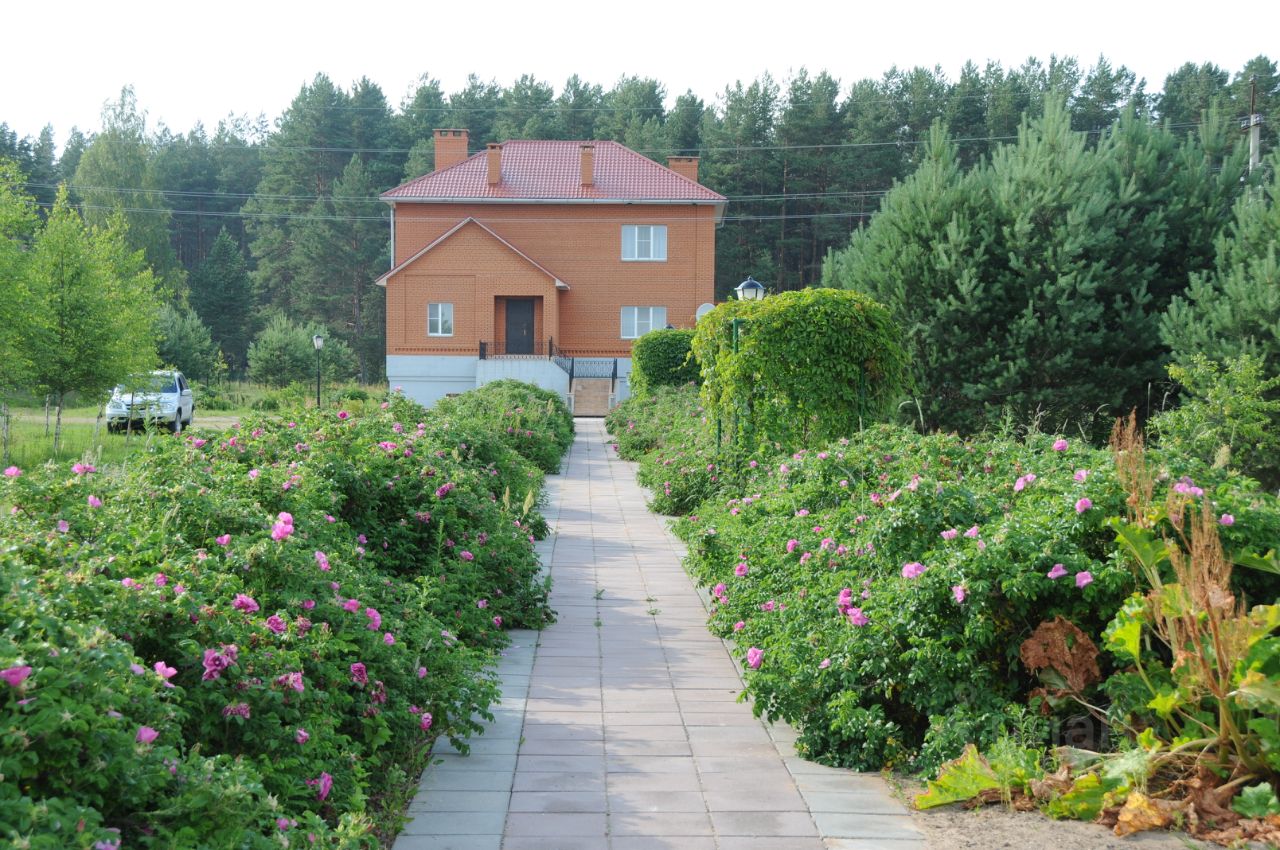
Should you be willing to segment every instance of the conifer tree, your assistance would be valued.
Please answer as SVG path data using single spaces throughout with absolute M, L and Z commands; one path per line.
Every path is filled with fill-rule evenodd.
M 253 292 L 244 258 L 239 248 L 224 228 L 214 240 L 207 256 L 191 276 L 190 289 L 190 302 L 200 319 L 208 328 L 212 339 L 221 350 L 230 367 L 238 371 L 244 368 L 251 331 L 250 327 L 253 310 Z
M 1232 222 L 1216 243 L 1216 255 L 1212 269 L 1191 275 L 1185 295 L 1174 298 L 1161 323 L 1161 331 L 1177 362 L 1188 363 L 1196 353 L 1221 363 L 1246 353 L 1262 357 L 1267 375 L 1280 374 L 1280 180 L 1280 154 L 1272 154 L 1265 165 L 1271 176 L 1263 187 L 1245 192 L 1236 203 Z

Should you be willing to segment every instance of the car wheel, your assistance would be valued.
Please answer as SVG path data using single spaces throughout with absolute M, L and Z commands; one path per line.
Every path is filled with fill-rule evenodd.
M 185 427 L 189 428 L 193 425 L 194 421 L 194 412 L 195 408 L 193 406 L 190 414 L 184 424 Z
M 169 429 L 172 433 L 177 434 L 181 432 L 183 424 L 181 418 L 180 409 L 175 415 L 174 419 L 170 425 Z

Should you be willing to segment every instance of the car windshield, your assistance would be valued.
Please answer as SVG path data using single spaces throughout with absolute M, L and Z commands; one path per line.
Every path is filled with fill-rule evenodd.
M 174 393 L 178 391 L 175 378 L 171 375 L 158 375 L 151 374 L 131 376 L 124 382 L 118 385 L 115 389 L 116 395 L 128 395 L 132 393 Z

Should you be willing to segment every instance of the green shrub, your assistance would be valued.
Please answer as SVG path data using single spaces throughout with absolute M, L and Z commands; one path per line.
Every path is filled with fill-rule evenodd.
M 697 381 L 699 377 L 698 363 L 692 356 L 692 343 L 695 332 L 691 329 L 664 329 L 647 332 L 634 342 L 632 348 L 632 370 L 630 380 L 632 392 L 636 395 L 643 396 L 661 386 L 679 385 Z
M 1280 386 L 1280 375 L 1266 377 L 1263 357 L 1245 354 L 1220 365 L 1200 355 L 1194 355 L 1186 365 L 1169 365 L 1170 376 L 1182 386 L 1187 395 L 1179 406 L 1153 417 L 1150 424 L 1162 449 L 1169 453 L 1195 457 L 1207 464 L 1232 468 L 1257 478 L 1270 489 L 1280 485 L 1280 400 L 1276 400 L 1276 391 Z
M 473 391 L 439 401 L 433 410 L 485 430 L 547 473 L 557 472 L 564 455 L 572 444 L 574 431 L 572 417 L 565 403 L 558 393 L 515 380 L 505 379 L 486 384 Z
M 989 746 L 1014 729 L 1044 729 L 1074 711 L 1060 699 L 1045 722 L 1028 722 L 1028 695 L 1041 684 L 1020 662 L 1019 647 L 1041 623 L 1061 614 L 1101 645 L 1102 630 L 1140 580 L 1105 520 L 1125 512 L 1127 499 L 1109 452 L 1034 432 L 1021 441 L 998 435 L 967 439 L 880 425 L 847 437 L 780 455 L 757 446 L 753 455 L 716 455 L 711 430 L 691 388 L 673 389 L 645 403 L 626 402 L 607 420 L 622 455 L 640 460 L 640 478 L 653 490 L 653 508 L 687 514 L 675 527 L 689 545 L 688 570 L 718 598 L 709 624 L 717 634 L 764 653 L 758 669 L 748 669 L 747 690 L 757 711 L 795 725 L 803 752 L 827 762 L 866 770 L 891 765 L 926 771 L 957 755 L 966 742 Z M 1280 538 L 1280 505 L 1246 479 L 1175 454 L 1154 455 L 1161 493 L 1195 480 L 1219 512 L 1235 519 L 1220 530 L 1228 553 L 1263 552 Z M 1266 601 L 1280 595 L 1280 580 L 1262 571 L 1237 569 L 1232 590 L 1247 600 Z M 902 574 L 911 563 L 925 567 L 914 579 Z
M 309 845 L 308 832 L 327 846 L 376 847 L 375 827 L 393 834 L 401 811 L 394 807 L 423 768 L 432 739 L 443 734 L 463 746 L 499 693 L 485 667 L 510 626 L 540 627 L 547 620 L 546 591 L 531 544 L 542 522 L 534 507 L 543 474 L 475 421 L 445 417 L 393 395 L 385 404 L 292 412 L 287 419 L 249 418 L 230 431 L 159 438 L 122 467 L 98 472 L 52 465 L 3 477 L 0 575 L 0 670 L 32 669 L 18 686 L 0 682 L 0 727 L 25 731 L 0 738 L 0 837 L 47 833 L 46 847 L 85 846 L 119 837 L 127 847 Z M 47 810 L 83 816 L 89 838 L 69 837 L 42 813 Z M 135 740 L 143 725 L 158 732 L 150 744 Z
M 276 314 L 248 348 L 249 373 L 254 381 L 274 387 L 285 387 L 292 383 L 315 384 L 317 365 L 317 354 L 313 344 L 313 336 L 318 334 L 325 337 L 324 348 L 320 351 L 319 362 L 324 381 L 350 381 L 355 375 L 355 356 L 345 342 L 330 335 L 328 331 L 319 325 L 298 325 L 282 314 Z
M 701 365 L 703 406 L 739 444 L 772 443 L 783 449 L 843 435 L 887 418 L 906 386 L 907 360 L 901 344 L 901 333 L 886 308 L 858 292 L 825 289 L 809 289 L 778 294 L 761 300 L 725 302 L 700 320 L 693 343 L 694 354 Z

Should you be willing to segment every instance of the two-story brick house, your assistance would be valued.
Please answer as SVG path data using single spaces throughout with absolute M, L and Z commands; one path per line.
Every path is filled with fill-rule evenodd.
M 386 288 L 388 381 L 424 404 L 501 377 L 518 377 L 579 398 L 580 413 L 588 385 L 570 381 L 570 375 L 601 374 L 602 364 L 617 370 L 611 385 L 619 400 L 626 394 L 631 341 L 652 328 L 694 326 L 696 309 L 713 298 L 715 232 L 727 199 L 697 183 L 697 158 L 672 158 L 666 168 L 614 142 L 509 141 L 469 156 L 466 130 L 435 131 L 436 170 L 381 195 L 392 207 L 392 269 L 377 281 Z

